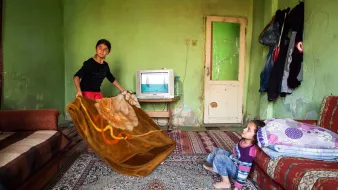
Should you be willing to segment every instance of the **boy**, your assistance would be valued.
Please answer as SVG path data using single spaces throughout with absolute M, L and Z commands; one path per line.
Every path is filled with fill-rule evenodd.
M 104 61 L 106 56 L 110 53 L 111 47 L 110 42 L 104 39 L 102 39 L 97 42 L 96 47 L 96 53 L 94 57 L 89 59 L 83 63 L 83 66 L 76 73 L 73 78 L 77 90 L 76 97 L 81 96 L 94 100 L 102 99 L 103 97 L 102 93 L 100 88 L 104 78 L 106 78 L 122 92 L 126 90 L 120 85 L 112 74 L 109 67 L 108 63 Z M 80 81 L 81 78 L 81 83 Z

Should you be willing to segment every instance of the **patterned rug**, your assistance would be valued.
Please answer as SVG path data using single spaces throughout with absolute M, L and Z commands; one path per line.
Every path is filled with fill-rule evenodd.
M 177 142 L 176 149 L 172 152 L 175 154 L 207 154 L 211 152 L 215 147 L 219 147 L 229 151 L 232 150 L 233 146 L 237 143 L 240 137 L 239 133 L 235 132 L 219 131 L 208 131 L 202 132 L 186 131 L 182 131 L 176 130 L 178 131 L 172 131 L 167 134 Z
M 177 146 L 174 152 L 160 165 L 149 175 L 145 177 L 136 177 L 123 175 L 115 172 L 96 156 L 94 152 L 87 148 L 83 141 L 78 141 L 74 147 L 81 146 L 83 150 L 81 154 L 77 154 L 76 159 L 70 159 L 69 164 L 65 161 L 62 168 L 48 184 L 45 189 L 75 190 L 80 189 L 117 189 L 126 190 L 131 189 L 135 190 L 142 189 L 182 189 L 186 190 L 193 189 L 214 189 L 212 184 L 221 180 L 220 176 L 204 170 L 201 163 L 206 157 L 208 153 L 212 151 L 214 147 L 219 147 L 230 150 L 239 137 L 238 133 L 217 131 L 198 132 L 188 131 L 172 131 L 167 134 L 177 141 Z M 254 190 L 259 189 L 252 181 L 248 180 L 243 189 Z M 67 128 L 64 133 L 74 134 L 73 138 L 78 139 L 78 135 L 75 135 L 74 128 Z

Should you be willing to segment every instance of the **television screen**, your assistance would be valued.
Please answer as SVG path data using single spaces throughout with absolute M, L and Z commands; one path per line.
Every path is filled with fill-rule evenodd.
M 141 76 L 141 92 L 144 93 L 167 93 L 169 92 L 168 87 L 169 73 L 167 72 L 151 72 L 147 73 L 142 73 Z

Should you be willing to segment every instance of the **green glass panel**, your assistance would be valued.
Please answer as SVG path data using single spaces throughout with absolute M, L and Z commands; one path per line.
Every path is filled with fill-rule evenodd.
M 238 80 L 239 62 L 239 50 L 240 28 L 240 24 L 236 23 L 216 22 L 212 22 L 212 55 L 211 72 L 212 70 L 211 76 L 211 80 Z

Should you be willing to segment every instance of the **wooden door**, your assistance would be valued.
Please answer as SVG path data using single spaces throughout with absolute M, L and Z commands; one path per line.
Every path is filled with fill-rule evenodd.
M 206 21 L 206 46 L 205 69 L 205 83 L 204 93 L 205 97 L 204 110 L 204 123 L 242 123 L 243 117 L 243 99 L 244 77 L 245 40 L 246 18 L 228 17 L 221 17 L 209 16 Z

